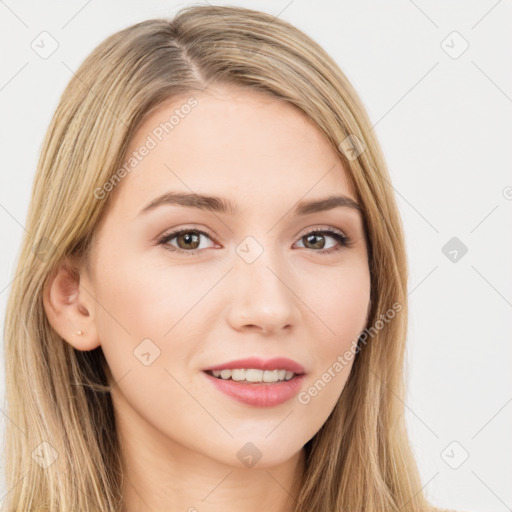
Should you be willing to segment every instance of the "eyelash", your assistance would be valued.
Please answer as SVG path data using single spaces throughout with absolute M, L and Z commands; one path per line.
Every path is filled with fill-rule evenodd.
M 168 245 L 168 242 L 181 234 L 188 233 L 194 233 L 201 234 L 211 239 L 212 239 L 210 234 L 200 229 L 190 228 L 186 229 L 182 229 L 167 233 L 158 239 L 157 244 L 162 245 L 168 250 L 172 252 L 183 253 L 188 256 L 198 256 L 198 254 L 202 250 L 196 249 L 188 251 Z M 300 239 L 313 234 L 326 234 L 338 241 L 340 245 L 335 248 L 317 250 L 311 249 L 314 252 L 322 254 L 328 254 L 333 253 L 350 246 L 354 243 L 350 237 L 332 229 L 316 229 L 302 235 Z

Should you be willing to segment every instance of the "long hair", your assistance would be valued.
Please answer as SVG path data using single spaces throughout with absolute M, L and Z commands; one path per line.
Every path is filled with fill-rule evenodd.
M 106 362 L 101 348 L 80 352 L 62 339 L 49 324 L 43 305 L 43 293 L 60 262 L 71 257 L 86 265 L 94 229 L 110 202 L 111 194 L 98 201 L 96 192 L 120 170 L 130 140 L 149 112 L 175 97 L 193 94 L 215 84 L 229 83 L 264 92 L 295 106 L 318 126 L 330 142 L 346 168 L 363 213 L 371 281 L 371 298 L 366 328 L 359 340 L 350 376 L 336 406 L 317 434 L 305 446 L 306 462 L 294 504 L 295 512 L 327 511 L 424 512 L 433 510 L 424 496 L 417 466 L 410 446 L 404 420 L 404 360 L 407 325 L 407 266 L 403 230 L 384 159 L 361 100 L 338 65 L 316 42 L 290 24 L 268 14 L 241 7 L 191 6 L 181 9 L 174 18 L 145 20 L 109 36 L 85 59 L 64 90 L 44 140 L 34 182 L 21 250 L 8 302 L 5 327 L 6 401 L 6 510 L 59 512 L 64 510 L 120 511 L 123 478 Z

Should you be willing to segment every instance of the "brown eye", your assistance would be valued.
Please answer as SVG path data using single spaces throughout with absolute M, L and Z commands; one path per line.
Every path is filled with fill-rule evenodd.
M 196 229 L 182 229 L 184 230 L 175 231 L 165 235 L 157 242 L 169 250 L 179 252 L 188 255 L 198 255 L 200 251 L 199 246 L 201 242 L 201 236 L 211 240 L 210 235 L 204 231 Z M 170 242 L 176 239 L 176 245 Z
M 342 234 L 332 230 L 316 230 L 308 233 L 300 238 L 306 248 L 312 249 L 316 252 L 321 253 L 330 253 L 338 250 L 344 247 L 348 247 L 352 243 L 348 236 Z M 335 243 L 326 249 L 326 239 L 330 238 L 335 240 L 339 243 L 337 248 Z

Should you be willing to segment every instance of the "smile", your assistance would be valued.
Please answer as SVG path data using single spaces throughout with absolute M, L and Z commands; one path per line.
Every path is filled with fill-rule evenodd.
M 227 369 L 210 371 L 214 377 L 226 380 L 230 379 L 234 381 L 240 382 L 263 383 L 261 382 L 270 383 L 290 380 L 296 375 L 292 372 L 284 369 L 276 370 L 268 370 L 254 369 Z

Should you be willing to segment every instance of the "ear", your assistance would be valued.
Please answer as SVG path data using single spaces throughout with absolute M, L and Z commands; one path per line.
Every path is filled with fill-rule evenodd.
M 70 260 L 63 260 L 49 280 L 43 294 L 43 302 L 48 320 L 57 333 L 77 350 L 84 351 L 92 350 L 100 345 L 100 341 L 98 337 L 94 319 L 95 303 L 94 298 L 81 285 L 81 276 L 79 271 Z M 86 280 L 88 290 L 92 290 L 92 285 Z

